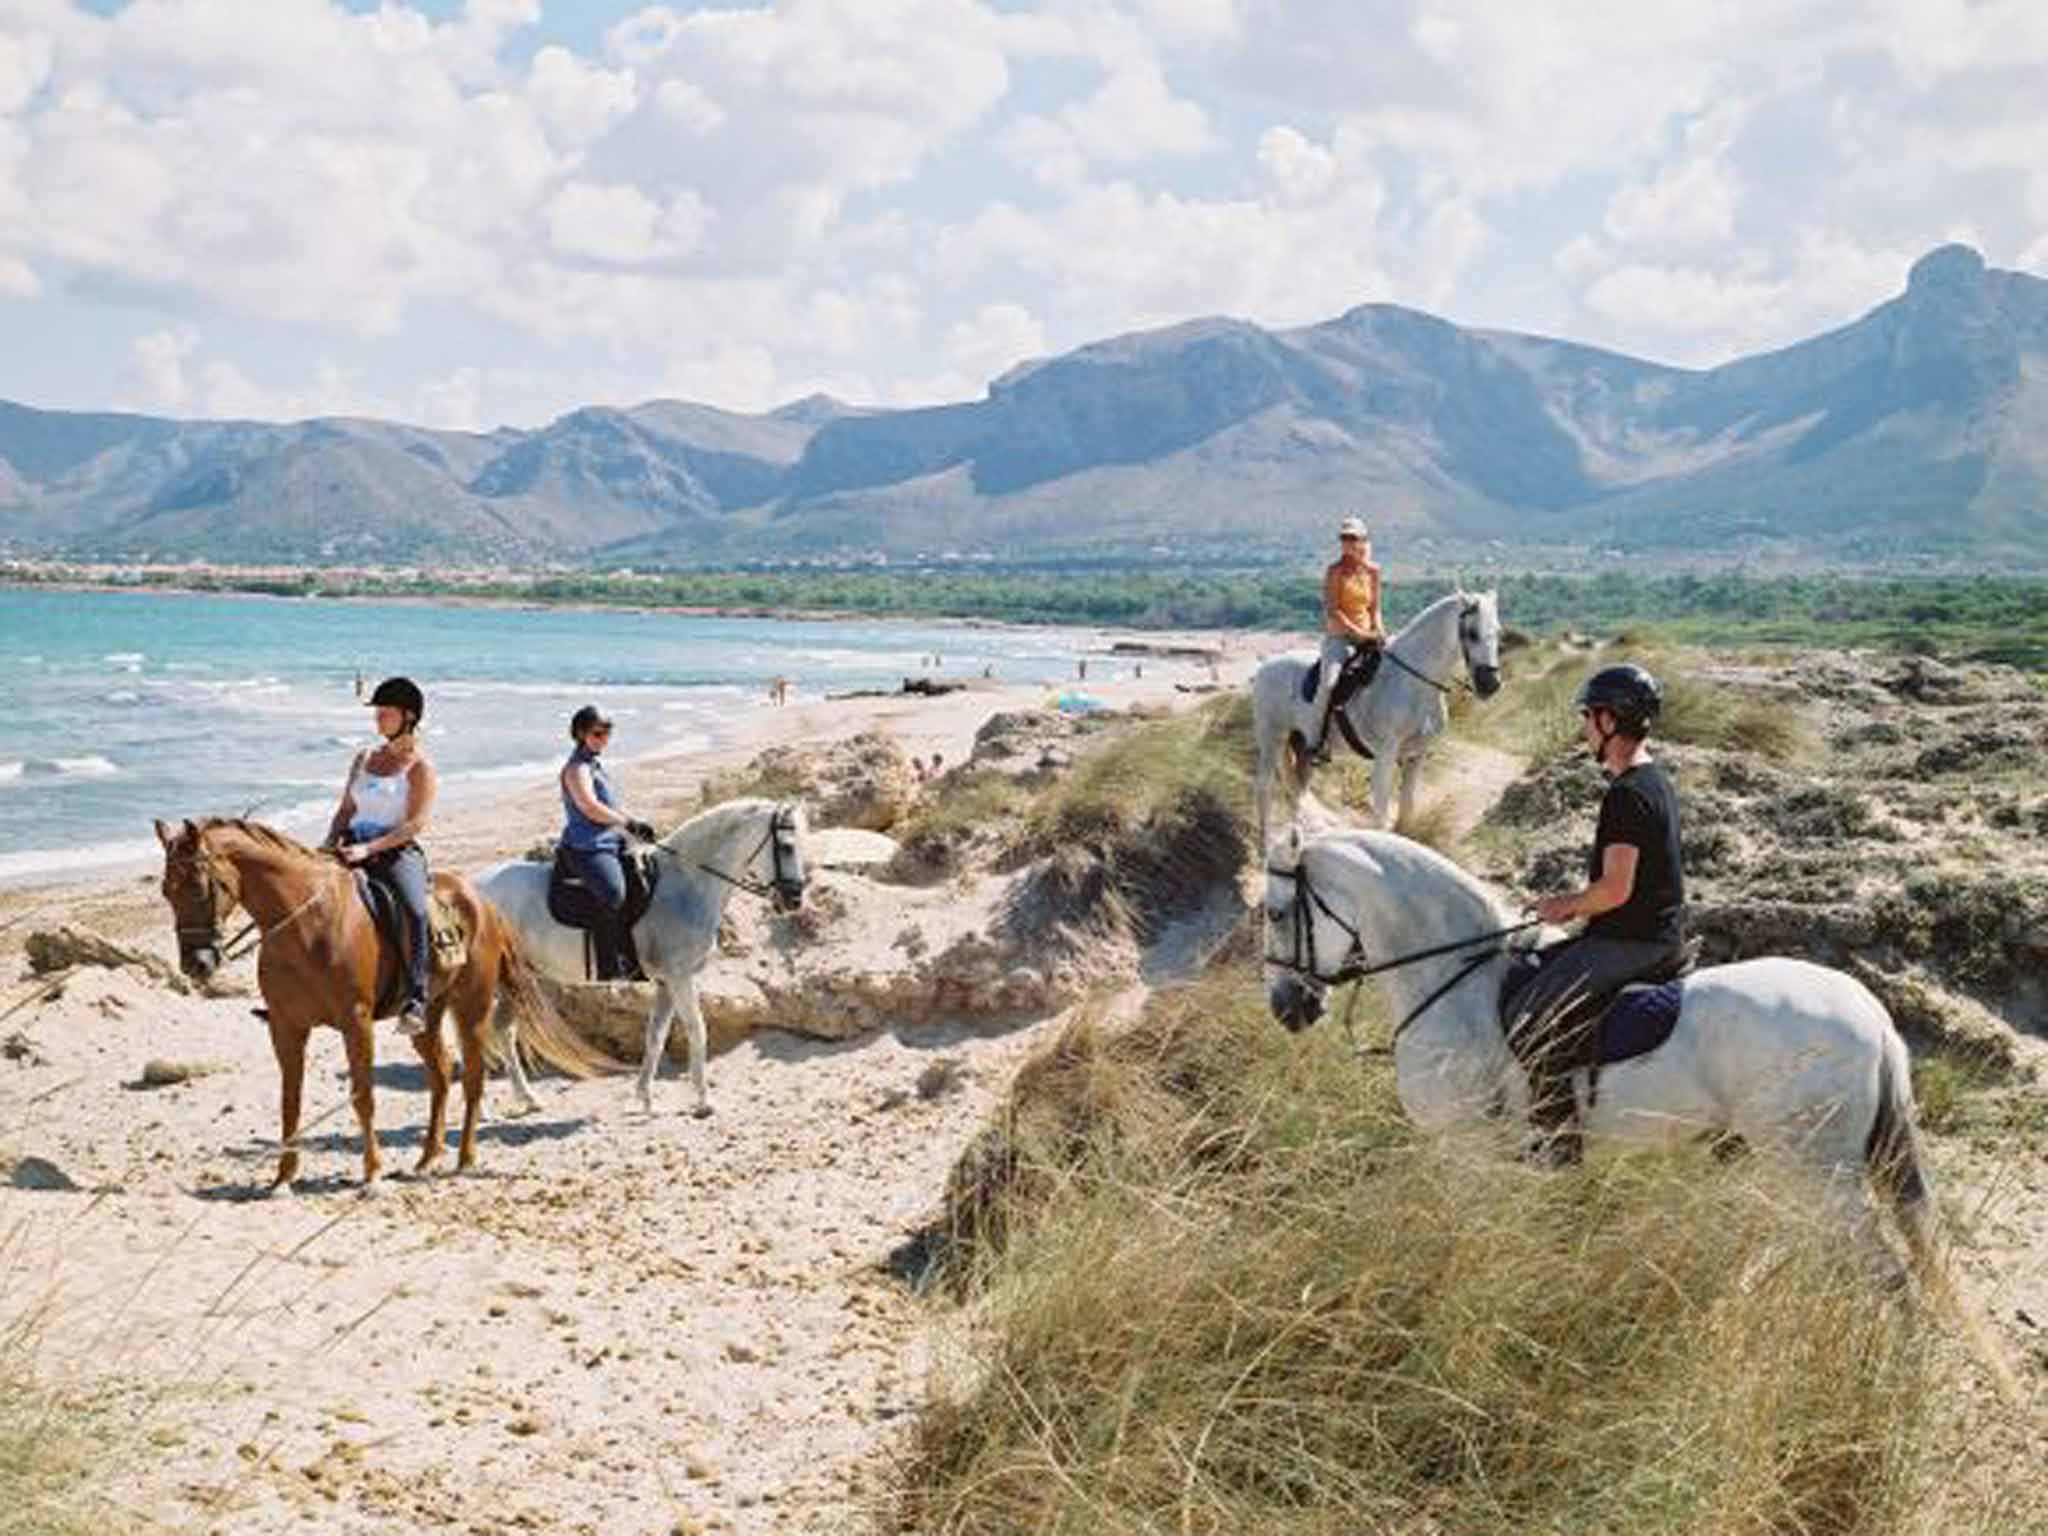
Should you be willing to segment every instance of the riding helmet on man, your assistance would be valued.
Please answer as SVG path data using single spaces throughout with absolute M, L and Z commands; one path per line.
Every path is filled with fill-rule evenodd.
M 1579 689 L 1575 705 L 1579 711 L 1606 710 L 1613 716 L 1615 733 L 1645 740 L 1662 706 L 1662 687 L 1648 670 L 1633 662 L 1606 667 L 1590 676 Z

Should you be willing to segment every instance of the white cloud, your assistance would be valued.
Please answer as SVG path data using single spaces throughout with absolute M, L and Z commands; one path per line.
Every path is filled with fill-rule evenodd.
M 194 327 L 184 326 L 149 332 L 132 340 L 127 366 L 116 385 L 116 404 L 142 411 L 180 412 L 186 406 L 190 393 L 185 364 L 198 347 L 199 334 Z
M 1587 291 L 1585 302 L 1597 314 L 1656 332 L 1749 336 L 1769 330 L 1785 288 L 1783 283 L 1727 277 L 1702 269 L 1631 264 L 1620 267 L 1599 278 Z
M 1288 125 L 1277 125 L 1267 130 L 1259 140 L 1257 154 L 1259 163 L 1273 182 L 1282 201 L 1293 204 L 1311 203 L 1320 199 L 1329 192 L 1339 173 L 1338 159 L 1330 150 L 1312 142 L 1298 130 Z
M 1698 157 L 1670 168 L 1651 181 L 1633 183 L 1620 189 L 1609 203 L 1603 223 L 1608 236 L 1624 245 L 1680 249 L 1727 240 L 1733 234 L 1737 193 L 1733 177 L 1716 160 Z
M 13 37 L 0 31 L 0 116 L 21 112 L 48 78 L 52 61 L 52 49 L 48 38 L 32 32 Z
M 1996 260 L 2048 267 L 2048 162 L 2038 153 L 2038 82 L 2048 70 L 2048 7 L 2021 0 L 1729 0 L 1722 6 L 1507 7 L 1467 0 L 701 0 L 634 11 L 590 51 L 567 47 L 536 0 L 477 0 L 442 22 L 399 0 L 363 12 L 333 0 L 140 0 L 101 17 L 68 0 L 0 0 L 0 295 L 115 340 L 72 365 L 73 386 L 186 412 L 391 402 L 449 424 L 533 419 L 593 398 L 688 392 L 729 405 L 770 404 L 819 380 L 869 402 L 969 396 L 1016 358 L 1203 313 L 1294 325 L 1380 298 L 1696 361 L 1796 339 L 1895 293 L 1914 255 L 1963 228 Z M 51 371 L 0 355 L 0 395 L 32 395 Z
M 0 253 L 0 298 L 23 299 L 34 299 L 42 293 L 42 285 L 33 268 L 21 258 Z
M 972 317 L 955 323 L 947 330 L 946 355 L 962 373 L 987 381 L 1023 360 L 1043 354 L 1047 347 L 1043 327 L 1030 311 L 1013 303 L 984 304 Z

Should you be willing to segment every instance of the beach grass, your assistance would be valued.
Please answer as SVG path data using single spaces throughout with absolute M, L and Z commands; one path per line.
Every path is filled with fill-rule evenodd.
M 1129 1030 L 1084 1015 L 1028 1065 L 948 1192 L 957 1282 L 978 1300 L 914 1430 L 898 1471 L 892 1529 L 923 1532 L 1512 1533 L 1871 1533 L 2039 1529 L 2022 1498 L 1995 1479 L 1957 1476 L 1959 1352 L 1878 1286 L 1823 1219 L 1801 1172 L 1756 1157 L 1724 1167 L 1702 1154 L 1629 1160 L 1562 1177 L 1495 1155 L 1418 1138 L 1404 1127 L 1384 1062 L 1355 1062 L 1330 1027 L 1292 1039 L 1267 1017 L 1252 965 L 1244 963 L 1158 996 Z

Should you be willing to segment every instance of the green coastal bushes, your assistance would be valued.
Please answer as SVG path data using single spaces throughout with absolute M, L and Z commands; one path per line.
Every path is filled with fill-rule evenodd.
M 599 570 L 445 578 L 414 573 L 151 570 L 133 579 L 132 585 L 287 596 L 451 596 L 512 601 L 924 618 L 955 618 L 1166 629 L 1314 629 L 1319 622 L 1317 564 L 1144 563 L 1079 560 L 1037 563 L 950 563 L 623 572 Z M 1852 575 L 1757 575 L 1742 570 L 1657 574 L 1617 568 L 1590 575 L 1472 569 L 1463 573 L 1468 584 L 1498 588 L 1503 619 L 1522 635 L 1576 631 L 1603 637 L 1649 625 L 1671 640 L 1720 646 L 1861 646 L 1994 661 L 2048 671 L 2048 578 L 2001 575 L 1875 578 Z M 1450 588 L 1448 575 L 1397 571 L 1388 582 L 1387 617 L 1396 626 Z M 54 566 L 10 569 L 11 583 L 95 578 Z

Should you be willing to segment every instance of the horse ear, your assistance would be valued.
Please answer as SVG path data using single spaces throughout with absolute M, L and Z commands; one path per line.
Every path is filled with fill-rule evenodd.
M 173 838 L 166 822 L 161 819 L 155 819 L 153 823 L 154 829 L 160 843 L 167 851 L 171 847 Z

